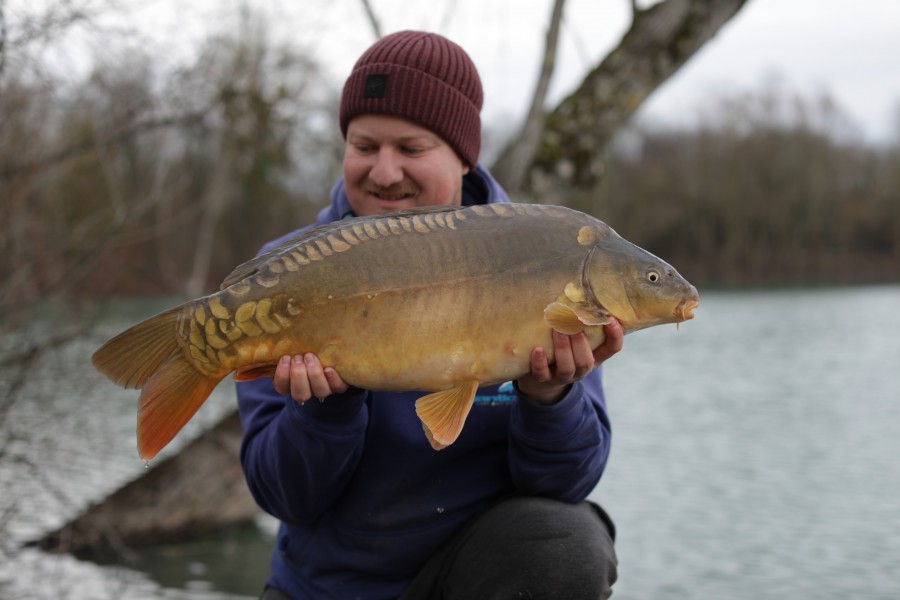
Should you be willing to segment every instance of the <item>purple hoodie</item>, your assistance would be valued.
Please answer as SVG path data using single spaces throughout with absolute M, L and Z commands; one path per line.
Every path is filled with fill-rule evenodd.
M 480 388 L 461 435 L 454 444 L 438 453 L 429 445 L 413 405 L 422 392 L 390 393 L 354 389 L 302 405 L 276 392 L 270 378 L 237 384 L 238 405 L 244 430 L 241 458 L 248 485 L 259 506 L 281 521 L 268 584 L 297 599 L 385 599 L 398 597 L 428 559 L 466 522 L 496 501 L 512 495 L 544 496 L 572 503 L 584 500 L 597 484 L 607 462 L 610 445 L 610 428 L 598 368 L 553 406 L 539 406 L 519 399 L 512 382 Z M 479 166 L 464 177 L 463 205 L 509 202 L 507 195 L 483 166 Z M 320 212 L 317 225 L 352 216 L 341 179 L 332 190 L 331 205 Z M 265 250 L 304 230 L 299 230 L 266 245 Z

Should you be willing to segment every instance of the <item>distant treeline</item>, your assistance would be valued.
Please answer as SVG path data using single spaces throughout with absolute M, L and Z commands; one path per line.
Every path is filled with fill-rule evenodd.
M 783 91 L 766 90 L 750 95 L 720 100 L 696 126 L 677 128 L 639 126 L 622 133 L 608 154 L 603 181 L 592 194 L 582 194 L 570 203 L 610 223 L 621 235 L 669 260 L 692 280 L 723 285 L 792 285 L 900 281 L 900 136 L 889 145 L 873 146 L 859 142 L 851 123 L 828 98 L 801 98 Z
M 250 24 L 237 35 L 213 35 L 199 51 L 193 64 L 162 72 L 159 59 L 149 49 L 99 57 L 90 76 L 73 82 L 25 64 L 0 74 L 0 309 L 57 293 L 92 297 L 126 294 L 197 294 L 213 291 L 232 267 L 252 257 L 264 242 L 312 220 L 339 172 L 342 147 L 337 124 L 337 92 L 310 60 L 289 47 L 272 45 L 263 27 Z
M 337 89 L 305 58 L 268 40 L 263 29 L 248 28 L 241 37 L 213 36 L 191 66 L 164 75 L 156 71 L 154 57 L 139 52 L 99 64 L 87 80 L 65 83 L 27 71 L 7 69 L 0 77 L 0 310 L 58 292 L 94 298 L 119 294 L 209 293 L 235 265 L 253 256 L 262 243 L 312 220 L 340 171 L 342 144 L 336 124 Z M 680 128 L 640 125 L 623 132 L 607 153 L 604 175 L 593 192 L 541 198 L 545 202 L 565 201 L 606 221 L 627 238 L 672 262 L 693 281 L 724 284 L 813 283 L 900 279 L 900 139 L 880 148 L 855 142 L 844 117 L 828 100 L 797 98 L 781 92 L 767 91 L 722 101 L 696 126 Z

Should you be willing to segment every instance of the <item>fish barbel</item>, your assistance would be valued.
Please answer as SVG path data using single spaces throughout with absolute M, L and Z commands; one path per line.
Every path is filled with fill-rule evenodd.
M 91 357 L 95 368 L 121 387 L 141 389 L 137 433 L 139 454 L 148 461 L 171 441 L 225 376 L 236 369 L 239 381 L 273 375 L 279 357 L 314 352 L 325 367 L 333 367 L 347 383 L 369 390 L 433 392 L 417 400 L 416 409 L 432 447 L 439 449 L 451 444 L 459 434 L 479 386 L 512 380 L 529 372 L 532 348 L 542 346 L 553 361 L 552 328 L 568 335 L 584 331 L 594 349 L 604 341 L 603 325 L 615 316 L 626 333 L 653 325 L 690 320 L 700 300 L 696 289 L 665 262 L 624 239 L 605 223 L 583 213 L 562 207 L 523 204 L 493 204 L 468 207 L 438 207 L 349 219 L 314 228 L 235 268 L 216 293 L 186 303 L 137 324 L 107 342 Z

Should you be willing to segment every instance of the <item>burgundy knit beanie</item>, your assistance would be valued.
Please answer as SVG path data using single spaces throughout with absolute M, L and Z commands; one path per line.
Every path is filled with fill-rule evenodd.
M 340 127 L 345 139 L 349 122 L 357 115 L 370 113 L 387 114 L 408 119 L 436 133 L 455 150 L 464 163 L 471 167 L 476 166 L 481 144 L 481 124 L 479 115 L 483 100 L 482 86 L 475 66 L 465 51 L 455 43 L 437 34 L 414 31 L 402 31 L 382 38 L 369 48 L 358 60 L 344 86 L 340 106 Z

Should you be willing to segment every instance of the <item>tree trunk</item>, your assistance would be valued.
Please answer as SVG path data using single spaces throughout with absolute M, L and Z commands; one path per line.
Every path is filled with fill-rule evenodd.
M 229 200 L 229 181 L 234 168 L 236 152 L 230 139 L 223 142 L 222 152 L 216 164 L 209 186 L 205 191 L 203 201 L 205 209 L 197 232 L 193 266 L 185 288 L 185 294 L 189 297 L 196 297 L 208 293 L 207 285 L 218 226 Z
M 531 165 L 525 185 L 535 196 L 544 197 L 552 190 L 556 194 L 566 188 L 591 189 L 603 173 L 601 153 L 613 136 L 649 95 L 670 77 L 714 35 L 745 4 L 747 0 L 665 0 L 645 10 L 635 9 L 632 25 L 619 44 L 585 79 L 579 88 L 557 106 L 546 118 L 539 149 Z M 501 156 L 497 163 L 502 163 L 507 157 Z

